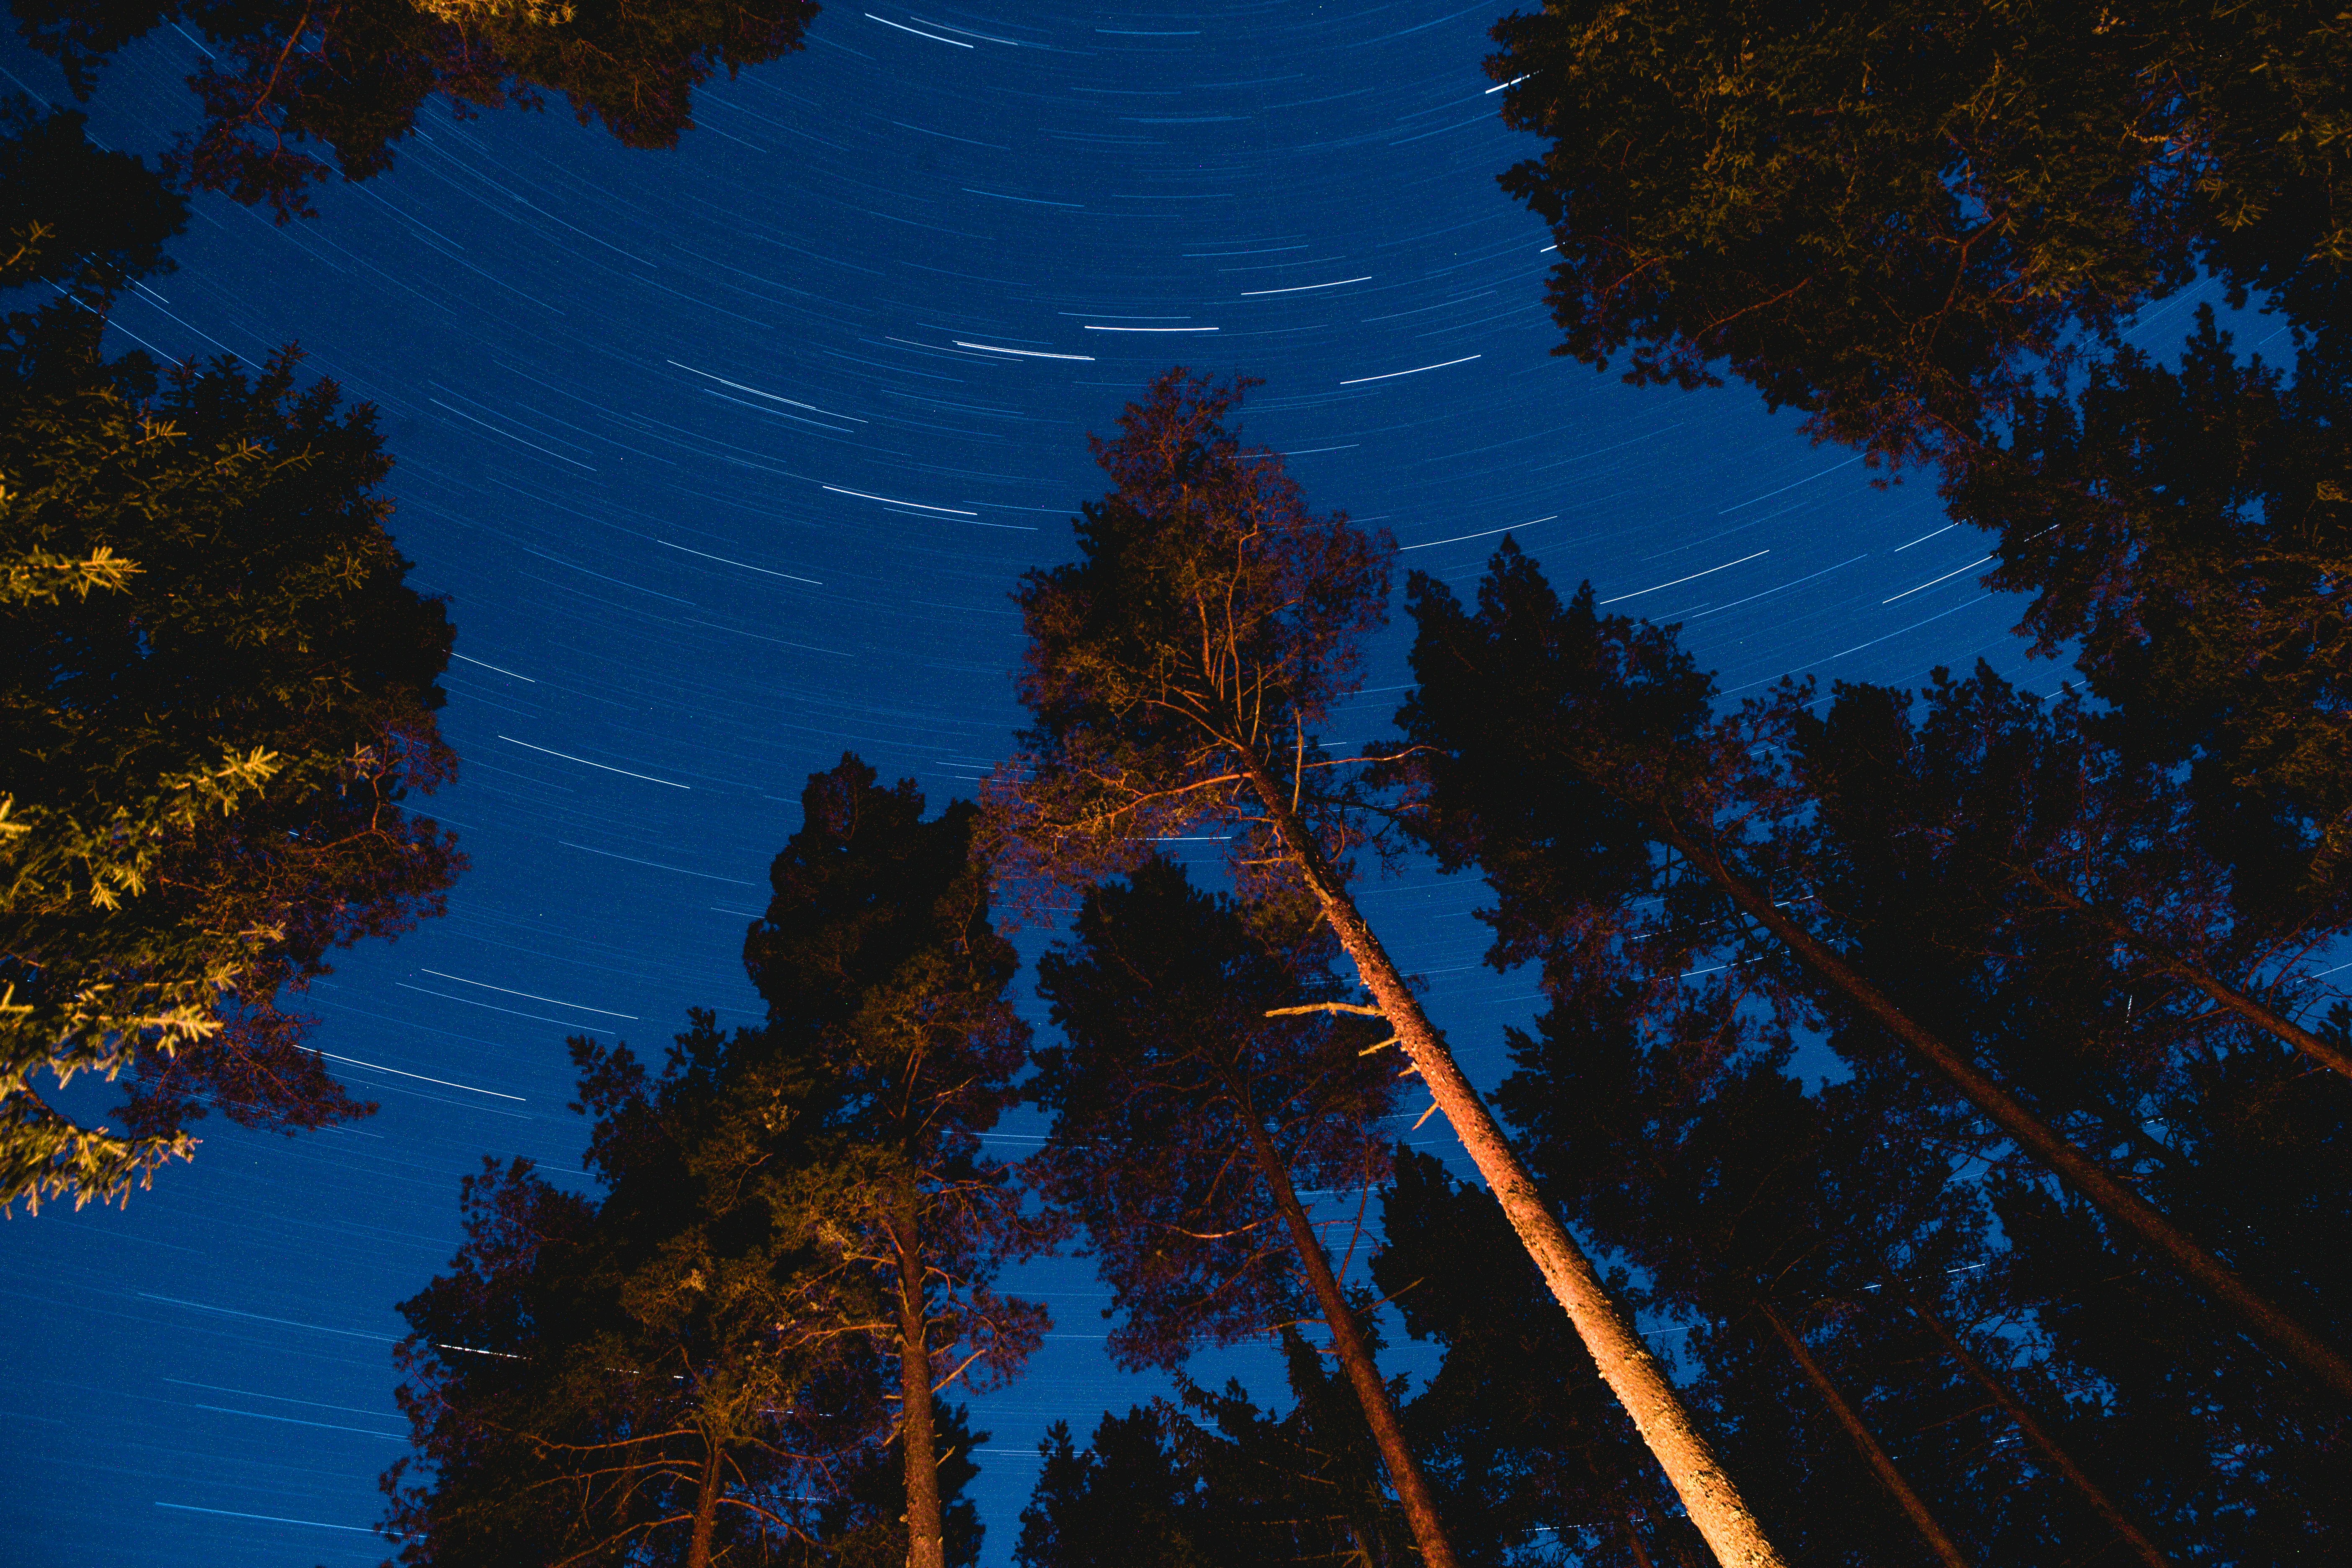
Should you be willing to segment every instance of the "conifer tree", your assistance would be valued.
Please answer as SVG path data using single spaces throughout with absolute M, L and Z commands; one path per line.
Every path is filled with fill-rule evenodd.
M 1231 834 L 1229 863 L 1252 896 L 1298 901 L 1328 921 L 1384 1019 L 1465 1147 L 1719 1559 L 1744 1567 L 1780 1561 L 1656 1361 L 1611 1297 L 1595 1268 L 1549 1210 L 1348 890 L 1349 858 L 1370 839 L 1360 795 L 1309 732 L 1359 681 L 1364 637 L 1383 619 L 1391 542 L 1352 527 L 1342 515 L 1315 518 L 1274 452 L 1244 450 L 1222 422 L 1246 389 L 1171 370 L 1122 415 L 1120 437 L 1094 445 L 1116 488 L 1078 520 L 1079 562 L 1028 574 L 1019 595 L 1029 637 L 1018 692 L 1035 721 L 994 783 L 994 799 L 1032 872 L 1070 885 L 1130 869 L 1149 838 L 1206 830 Z
M 1502 175 L 1503 187 L 1546 219 L 1559 247 L 1549 293 L 1566 353 L 1600 367 L 1622 355 L 1631 382 L 1706 384 L 1724 364 L 1775 405 L 1804 411 L 1811 432 L 1897 459 L 1959 458 L 2006 424 L 2044 368 L 2113 338 L 2139 308 L 2213 272 L 2240 298 L 2259 290 L 2313 330 L 2340 331 L 2351 255 L 2343 122 L 2352 109 L 2352 47 L 2332 5 L 2304 1 L 2221 9 L 2166 0 L 2121 10 L 2030 2 L 1996 7 L 1773 5 L 1723 0 L 1633 7 L 1571 0 L 1507 16 L 1494 30 L 1505 122 L 1543 138 L 1543 151 Z
M 974 806 L 959 801 L 928 822 L 912 780 L 883 789 L 870 766 L 847 754 L 833 770 L 811 775 L 803 798 L 803 824 L 771 868 L 774 899 L 745 939 L 744 961 L 770 1011 L 763 1037 L 778 1066 L 811 1082 L 816 1122 L 861 1172 L 828 1213 L 845 1256 L 872 1280 L 884 1308 L 866 1327 L 895 1372 L 905 1493 L 906 1559 L 911 1568 L 944 1568 L 947 1547 L 933 1394 L 955 1382 L 983 1388 L 1015 1375 L 1048 1321 L 1041 1305 L 1000 1296 L 991 1283 L 1002 1264 L 1054 1244 L 1061 1223 L 1026 1209 L 1015 1172 L 983 1151 L 981 1137 L 1018 1097 L 1012 1081 L 1025 1065 L 1029 1034 L 1004 994 L 1018 959 L 989 921 L 989 868 L 973 856 Z M 763 1091 L 746 1079 L 745 1114 L 757 1114 Z
M 2306 1302 L 2283 1308 L 2076 1144 L 2011 1082 L 1975 1058 L 2004 1031 L 1951 1037 L 1920 1023 L 1938 1011 L 1903 1004 L 1875 975 L 1901 975 L 1900 960 L 1837 945 L 1837 928 L 1816 918 L 1793 839 L 1772 829 L 1801 810 L 1804 792 L 1782 763 L 1805 694 L 1792 687 L 1716 721 L 1706 705 L 1712 684 L 1660 629 L 1596 614 L 1589 586 L 1563 608 L 1532 563 L 1507 540 L 1482 584 L 1475 616 L 1430 579 L 1413 581 L 1418 687 L 1401 716 L 1427 799 L 1416 825 L 1450 866 L 1477 860 L 1499 893 L 1497 960 L 1510 963 L 1569 940 L 1580 909 L 1622 907 L 1631 885 L 1653 883 L 1687 902 L 1693 924 L 1718 930 L 1737 952 L 1752 930 L 1778 962 L 1792 965 L 1796 991 L 1854 1021 L 1862 1037 L 1892 1038 L 1949 1082 L 2025 1153 L 2054 1173 L 2259 1335 L 2339 1392 L 2352 1394 L 2352 1363 L 2311 1322 Z
M 181 189 L 222 192 L 247 205 L 268 203 L 280 222 L 312 213 L 310 190 L 331 175 L 362 181 L 391 166 L 394 143 L 412 133 L 423 105 L 437 96 L 461 115 L 508 107 L 540 108 L 544 92 L 561 93 L 583 124 L 600 120 L 625 146 L 668 148 L 691 123 L 692 92 L 716 72 L 769 62 L 800 47 L 815 0 L 671 0 L 632 5 L 558 0 L 342 0 L 331 7 L 278 0 L 194 5 L 174 0 L 11 0 L 18 31 L 26 43 L 58 60 L 77 98 L 88 98 L 104 64 L 123 48 L 167 24 L 205 36 L 206 62 L 187 79 L 202 109 L 198 125 L 182 133 L 166 161 L 166 173 Z
M 1391 1395 L 1298 1191 L 1369 1190 L 1381 1156 L 1374 1130 L 1393 1101 L 1397 1081 L 1378 1031 L 1350 1017 L 1311 1009 L 1342 992 L 1331 967 L 1339 950 L 1319 919 L 1297 931 L 1297 914 L 1251 909 L 1192 889 L 1181 868 L 1154 857 L 1117 883 L 1090 889 L 1075 922 L 1076 940 L 1041 961 L 1039 987 L 1066 1043 L 1040 1052 L 1032 1094 L 1055 1115 L 1050 1139 L 1036 1161 L 1042 1184 L 1058 1204 L 1084 1219 L 1121 1322 L 1108 1339 L 1113 1359 L 1130 1366 L 1176 1368 L 1200 1345 L 1221 1346 L 1309 1315 L 1321 1317 L 1425 1563 L 1442 1567 L 1454 1561 L 1434 1500 L 1398 1424 Z
M 1443 1344 L 1442 1365 L 1403 1414 L 1409 1432 L 1444 1495 L 1447 1515 L 1465 1556 L 1476 1562 L 1550 1562 L 1568 1552 L 1592 1568 L 1696 1568 L 1706 1551 L 1606 1387 L 1592 1376 L 1530 1377 L 1529 1367 L 1575 1365 L 1578 1347 L 1498 1209 L 1476 1187 L 1453 1180 L 1439 1161 L 1399 1144 L 1382 1196 L 1382 1244 L 1370 1261 L 1373 1277 L 1412 1335 Z
M 815 1522 L 807 1505 L 878 1424 L 878 1371 L 862 1335 L 844 1327 L 842 1261 L 818 1233 L 822 1205 L 781 1204 L 766 1190 L 772 1141 L 711 1138 L 693 1072 L 673 1073 L 651 1098 L 633 1056 L 578 1041 L 585 1092 L 603 1115 L 591 1166 L 614 1186 L 602 1205 L 557 1191 L 521 1160 L 464 1181 L 467 1239 L 446 1273 L 400 1309 L 414 1329 L 396 1353 L 406 1380 L 397 1394 L 417 1448 L 383 1478 L 390 1505 L 383 1528 L 412 1568 L 660 1563 L 703 1568 L 809 1541 Z M 677 1050 L 706 1069 L 721 1062 L 730 1043 L 700 1014 Z M 631 1137 L 615 1141 L 614 1117 L 629 1121 Z
M 68 175 L 136 187 L 135 169 L 95 153 L 55 116 L 25 132 L 16 156 L 28 213 L 60 212 L 58 239 L 91 247 L 30 265 L 72 296 L 0 324 L 0 1205 L 115 1198 L 195 1145 L 185 1125 L 212 1107 L 247 1125 L 291 1131 L 364 1115 L 302 1041 L 310 1021 L 289 1005 L 338 946 L 400 932 L 436 913 L 463 863 L 449 835 L 405 804 L 450 778 L 456 766 L 434 719 L 452 636 L 441 603 L 409 587 L 377 488 L 390 468 L 367 405 L 345 406 L 333 383 L 299 384 L 290 350 L 249 375 L 228 361 L 158 373 L 144 354 L 102 357 L 105 290 L 142 266 L 178 218 L 168 202 L 104 216 L 44 205 Z M 53 1104 L 40 1079 L 62 1084 L 85 1072 L 127 1082 L 119 1126 L 79 1121 Z
M 1281 1339 L 1293 1405 L 1284 1414 L 1258 1406 L 1236 1378 L 1213 1392 L 1179 1379 L 1178 1398 L 1134 1407 L 1124 1418 L 1106 1414 L 1088 1449 L 1077 1451 L 1066 1423 L 1056 1423 L 1040 1447 L 1041 1472 L 1026 1510 L 1013 1559 L 1020 1568 L 1262 1568 L 1314 1562 L 1345 1562 L 1365 1568 L 1402 1568 L 1411 1561 L 1410 1537 L 1379 1486 L 1377 1459 L 1352 1399 L 1296 1330 L 1286 1329 Z

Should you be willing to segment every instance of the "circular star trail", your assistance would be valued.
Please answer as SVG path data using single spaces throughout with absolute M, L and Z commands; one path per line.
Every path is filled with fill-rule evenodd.
M 732 1024 L 760 1016 L 738 955 L 806 775 L 852 750 L 940 801 L 971 788 L 1008 746 L 1021 626 L 1007 595 L 1023 571 L 1067 559 L 1076 506 L 1106 489 L 1086 440 L 1170 364 L 1258 376 L 1244 433 L 1285 454 L 1312 502 L 1389 530 L 1412 567 L 1467 588 L 1507 531 L 1565 588 L 1586 577 L 1612 608 L 1671 621 L 1732 695 L 1790 674 L 1903 682 L 1981 655 L 2046 690 L 2058 668 L 2022 665 L 2013 606 L 1983 592 L 1980 535 L 1948 527 L 1926 481 L 1882 489 L 1851 455 L 1809 443 L 1746 391 L 1638 392 L 1560 358 L 1542 297 L 1549 236 L 1494 179 L 1536 145 L 1504 130 L 1481 60 L 1496 7 L 1402 3 L 1118 11 L 828 6 L 797 56 L 705 88 L 677 149 L 632 153 L 562 111 L 425 118 L 386 176 L 320 193 L 320 217 L 286 226 L 215 197 L 200 201 L 173 272 L 120 305 L 117 346 L 257 362 L 282 342 L 382 412 L 399 543 L 459 627 L 443 722 L 464 774 L 425 808 L 457 829 L 473 863 L 443 921 L 352 952 L 310 995 L 320 1047 L 381 1114 L 350 1128 L 281 1140 L 205 1121 L 200 1155 L 118 1211 L 50 1212 L 0 1231 L 12 1368 L 4 1414 L 26 1458 L 0 1470 L 0 1504 L 25 1562 L 267 1565 L 379 1562 L 377 1475 L 406 1447 L 387 1352 L 404 1329 L 394 1308 L 445 1265 L 457 1241 L 457 1182 L 488 1152 L 582 1184 L 564 1037 L 584 1033 L 657 1048 L 698 1005 Z M 1089 1265 L 1064 1259 L 1022 1274 L 1060 1321 L 1025 1380 L 978 1405 L 986 1563 L 1006 1563 L 1048 1422 L 1078 1429 L 1160 1385 L 1109 1369 Z M 1533 980 L 1482 968 L 1481 886 L 1423 868 L 1368 895 L 1400 960 L 1432 977 L 1431 1009 L 1485 1082 L 1501 1076 L 1500 1025 L 1531 1011 Z M 94 136 L 151 152 L 191 121 L 195 39 L 167 27 L 108 68 L 90 109 Z M 1348 746 L 1384 734 L 1406 674 L 1398 630 L 1330 742 Z M 0 63 L 37 95 L 65 98 L 46 63 L 12 46 Z M 1273 1363 L 1239 1358 L 1265 1397 Z

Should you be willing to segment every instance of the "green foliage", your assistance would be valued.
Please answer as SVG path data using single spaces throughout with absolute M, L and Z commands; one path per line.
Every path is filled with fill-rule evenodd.
M 368 407 L 345 408 L 333 383 L 299 384 L 290 350 L 250 376 L 227 361 L 157 374 L 143 355 L 102 358 L 103 315 L 70 300 L 7 318 L 0 346 L 0 1206 L 57 1196 L 110 1199 L 194 1143 L 182 1128 L 209 1100 L 257 1126 L 313 1126 L 362 1113 L 299 1043 L 306 1022 L 279 1003 L 325 969 L 331 948 L 400 931 L 435 912 L 462 863 L 446 834 L 401 804 L 448 778 L 456 766 L 434 723 L 451 634 L 441 605 L 410 589 L 375 489 L 390 468 Z M 125 1131 L 81 1125 L 47 1103 L 35 1077 L 133 1076 Z
M 1506 121 L 1546 139 L 1546 151 L 1503 175 L 1503 185 L 1550 224 L 1560 250 L 1549 291 L 1566 353 L 1599 366 L 1628 354 L 1631 382 L 1702 385 L 1721 362 L 1779 405 L 1808 412 L 1811 432 L 1899 460 L 1942 456 L 1996 431 L 2038 372 L 2212 268 L 2238 292 L 2263 289 L 2315 329 L 2343 318 L 2334 300 L 2352 258 L 2347 160 L 2352 141 L 2352 36 L 2332 5 L 2083 6 L 2032 1 L 1993 6 L 1769 5 L 1746 0 L 1625 5 L 1564 0 L 1499 22 L 1489 72 L 1503 82 Z
M 599 120 L 626 146 L 664 149 L 691 125 L 691 93 L 717 71 L 767 62 L 800 47 L 815 0 L 346 0 L 326 6 L 280 0 L 12 0 L 23 38 L 58 59 L 78 96 L 87 97 L 100 68 L 117 51 L 165 24 L 184 24 L 208 39 L 207 62 L 188 79 L 203 109 L 199 126 L 183 133 L 165 164 L 176 185 L 269 205 L 280 221 L 313 213 L 309 189 L 334 174 L 356 182 L 383 172 L 427 100 L 439 95 L 459 117 L 509 106 L 538 107 L 544 90 L 562 94 L 583 123 Z
M 418 1451 L 385 1474 L 386 1529 L 414 1568 L 520 1563 L 630 1564 L 691 1561 L 699 1537 L 708 1563 L 764 1560 L 771 1550 L 810 1543 L 830 1476 L 857 1463 L 880 1415 L 877 1368 L 860 1327 L 873 1307 L 823 1230 L 844 1178 L 838 1166 L 791 1156 L 796 1128 L 743 1137 L 696 1087 L 755 1042 L 740 1031 L 731 1042 L 700 1012 L 671 1052 L 671 1070 L 652 1095 L 628 1050 L 574 1041 L 585 1101 L 601 1118 L 591 1162 L 613 1190 L 601 1205 L 557 1191 L 519 1160 L 503 1171 L 491 1162 L 462 1185 L 467 1238 L 448 1272 L 400 1308 L 414 1330 L 395 1352 L 405 1380 L 398 1394 Z M 635 1134 L 624 1144 L 606 1134 L 618 1118 Z

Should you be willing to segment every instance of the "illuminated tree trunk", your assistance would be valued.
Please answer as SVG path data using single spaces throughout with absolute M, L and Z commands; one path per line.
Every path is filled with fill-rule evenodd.
M 1974 1381 L 1989 1394 L 2049 1461 L 2080 1490 L 2095 1510 L 2118 1534 L 2148 1568 L 2172 1568 L 2168 1561 L 2153 1541 L 2059 1444 L 2027 1404 L 1970 1352 L 1948 1325 L 1917 1300 L 1906 1300 L 1908 1306 Z
M 943 1527 L 931 1404 L 932 1397 L 923 1267 L 913 1209 L 903 1207 L 892 1225 L 892 1239 L 897 1256 L 900 1337 L 902 1429 L 908 1568 L 945 1568 Z
M 1407 1445 L 1370 1349 L 1333 1274 L 1319 1240 L 1290 1180 L 1288 1171 L 1253 1112 L 1244 1115 L 1261 1175 L 1273 1195 L 1333 1337 L 1334 1348 L 1357 1396 L 1423 1557 L 1429 1568 L 1455 1568 L 1455 1561 L 1427 1483 Z
M 688 1568 L 709 1568 L 716 1515 L 721 1483 L 722 1449 L 717 1439 L 705 1433 L 706 1455 L 700 1477 L 688 1557 Z
M 1661 814 L 1657 819 L 1660 833 L 1760 925 L 1780 940 L 1799 960 L 1853 1003 L 1864 1016 L 1919 1054 L 2019 1146 L 2075 1189 L 2111 1220 L 2129 1230 L 2288 1357 L 2347 1397 L 2352 1397 L 2352 1362 L 2248 1286 L 2201 1246 L 2036 1116 L 1949 1044 L 1916 1023 L 1829 948 Z
M 1759 1298 L 1755 1302 L 1756 1309 L 1783 1344 L 1876 1479 L 1926 1542 L 1944 1568 L 1969 1568 L 1968 1562 L 1895 1463 L 1856 1408 L 1814 1357 L 1803 1341 L 1769 1302 Z
M 1611 1389 L 1661 1465 L 1694 1522 L 1725 1568 L 1780 1568 L 1784 1562 L 1677 1394 L 1661 1364 L 1607 1292 L 1598 1271 L 1551 1211 L 1484 1103 L 1460 1069 L 1411 990 L 1262 760 L 1251 754 L 1246 773 L 1290 859 L 1358 968 L 1361 979 L 1489 1187 Z

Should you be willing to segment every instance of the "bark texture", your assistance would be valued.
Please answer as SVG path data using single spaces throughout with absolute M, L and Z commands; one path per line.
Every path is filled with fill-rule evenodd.
M 717 1509 L 721 1485 L 722 1449 L 716 1438 L 705 1433 L 706 1455 L 699 1479 L 696 1509 L 688 1553 L 688 1568 L 709 1568 Z
M 1542 1199 L 1531 1177 L 1458 1065 L 1269 771 L 1253 760 L 1247 776 L 1286 847 L 1391 1027 L 1445 1115 L 1611 1388 L 1672 1483 L 1691 1519 L 1724 1568 L 1784 1568 L 1784 1562 L 1675 1390 L 1662 1365 L 1609 1294 L 1596 1268 Z
M 906 1489 L 908 1568 L 945 1568 L 943 1523 L 931 1404 L 932 1397 L 923 1267 L 913 1215 L 904 1212 L 892 1227 L 897 1254 L 901 1348 L 902 1446 Z

